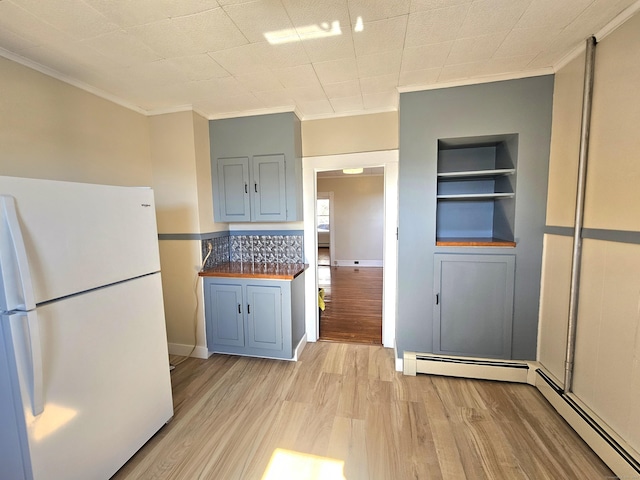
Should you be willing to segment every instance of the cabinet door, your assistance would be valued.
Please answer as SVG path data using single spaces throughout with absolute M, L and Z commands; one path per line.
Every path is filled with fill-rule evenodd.
M 507 359 L 511 357 L 511 346 L 515 260 L 514 255 L 488 255 L 436 254 L 434 260 L 435 272 L 434 285 L 436 296 L 434 308 L 434 334 L 433 341 L 434 353 L 476 356 Z
M 252 159 L 252 172 L 253 176 L 251 188 L 252 202 L 252 221 L 286 221 L 286 197 L 285 174 L 285 158 L 283 154 L 278 155 L 266 155 L 254 156 Z
M 208 328 L 211 333 L 211 337 L 207 339 L 214 345 L 240 346 L 241 347 L 245 345 L 243 313 L 244 309 L 244 303 L 242 300 L 242 289 L 241 285 L 227 285 L 213 284 L 209 283 L 207 304 Z M 213 350 L 210 345 L 208 350 Z
M 282 331 L 282 319 L 281 288 L 276 286 L 261 286 L 249 285 L 246 287 L 247 299 L 247 325 L 248 329 L 247 341 L 249 347 L 273 350 L 282 350 L 283 346 Z
M 219 158 L 217 162 L 219 195 L 218 196 L 220 203 L 220 217 L 219 221 L 250 221 L 249 169 L 249 161 L 248 157 L 238 157 L 234 158 Z

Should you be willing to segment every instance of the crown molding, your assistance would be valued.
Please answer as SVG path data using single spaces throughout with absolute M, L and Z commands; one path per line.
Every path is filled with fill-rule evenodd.
M 233 118 L 262 115 L 280 113 L 287 113 L 292 112 L 296 114 L 300 119 L 300 115 L 293 104 L 289 106 L 278 107 L 272 108 L 258 109 L 246 111 L 240 111 L 223 113 L 205 116 L 208 120 L 215 120 Z
M 638 0 L 618 15 L 601 29 L 593 35 L 596 39 L 597 42 L 600 42 L 619 27 L 624 24 L 627 20 L 636 14 L 640 11 L 640 0 Z M 583 41 L 572 49 L 557 62 L 553 66 L 554 71 L 556 72 L 565 67 L 569 63 L 580 55 L 584 53 L 586 49 L 586 42 Z
M 180 105 L 182 106 L 169 107 L 151 110 L 150 110 L 145 113 L 149 116 L 153 116 L 176 113 L 189 112 L 193 112 L 194 110 L 192 105 Z
M 636 14 L 640 11 L 640 0 L 639 0 L 624 10 L 617 16 L 595 34 L 596 40 L 599 42 L 605 38 L 623 24 L 630 18 Z
M 63 74 L 54 69 L 45 66 L 0 47 L 0 56 L 43 74 L 70 85 L 108 101 L 143 115 L 148 115 L 147 111 L 129 102 L 127 102 L 116 96 L 97 88 Z
M 487 83 L 519 79 L 553 74 L 554 70 L 549 67 L 540 69 L 507 73 L 503 74 L 466 78 L 467 79 L 423 85 L 419 85 L 402 87 L 398 87 L 399 93 L 408 93 L 420 91 L 441 89 Z
M 331 119 L 347 117 L 363 116 L 384 113 L 388 113 L 397 112 L 399 108 L 395 107 L 397 108 L 375 109 L 360 111 L 356 111 L 344 112 L 327 114 L 311 115 L 307 115 L 299 118 L 304 121 L 317 120 Z

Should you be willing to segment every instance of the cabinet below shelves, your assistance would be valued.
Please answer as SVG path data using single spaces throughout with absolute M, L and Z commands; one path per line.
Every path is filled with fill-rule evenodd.
M 511 359 L 511 352 L 514 292 L 515 255 L 482 254 L 478 255 L 458 254 L 435 254 L 434 259 L 434 297 L 433 352 L 439 354 Z

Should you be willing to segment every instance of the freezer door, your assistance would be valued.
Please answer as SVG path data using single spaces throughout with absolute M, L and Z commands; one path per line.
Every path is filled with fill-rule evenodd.
M 14 316 L 10 318 L 11 333 L 15 349 L 24 353 L 16 355 L 23 410 L 34 480 L 77 480 L 109 478 L 159 429 L 172 417 L 173 411 L 160 275 L 153 274 L 46 304 L 37 308 L 39 326 L 44 408 L 41 414 L 34 416 L 29 383 L 31 377 L 28 330 L 26 316 Z
M 0 194 L 14 197 L 17 216 L 28 260 L 36 304 L 160 270 L 154 200 L 152 190 L 147 188 L 119 187 L 10 177 L 0 177 Z

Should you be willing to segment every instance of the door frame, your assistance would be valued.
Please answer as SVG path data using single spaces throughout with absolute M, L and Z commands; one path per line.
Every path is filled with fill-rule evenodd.
M 317 172 L 347 168 L 370 167 L 384 167 L 384 220 L 383 243 L 383 301 L 382 324 L 382 342 L 384 347 L 395 348 L 396 305 L 397 297 L 397 237 L 398 215 L 398 172 L 399 150 L 391 150 L 309 157 L 303 157 L 303 198 L 305 255 L 309 270 L 305 278 L 305 317 L 307 341 L 313 342 L 317 341 L 319 332 L 318 291 L 316 206 L 317 190 Z
M 331 227 L 334 226 L 334 194 L 331 190 L 330 192 L 316 192 L 316 201 L 319 199 L 328 199 L 330 203 L 329 212 L 329 217 L 330 231 L 329 229 L 330 266 L 334 266 L 335 248 L 335 229 Z M 317 235 L 317 219 L 316 217 L 316 237 Z

